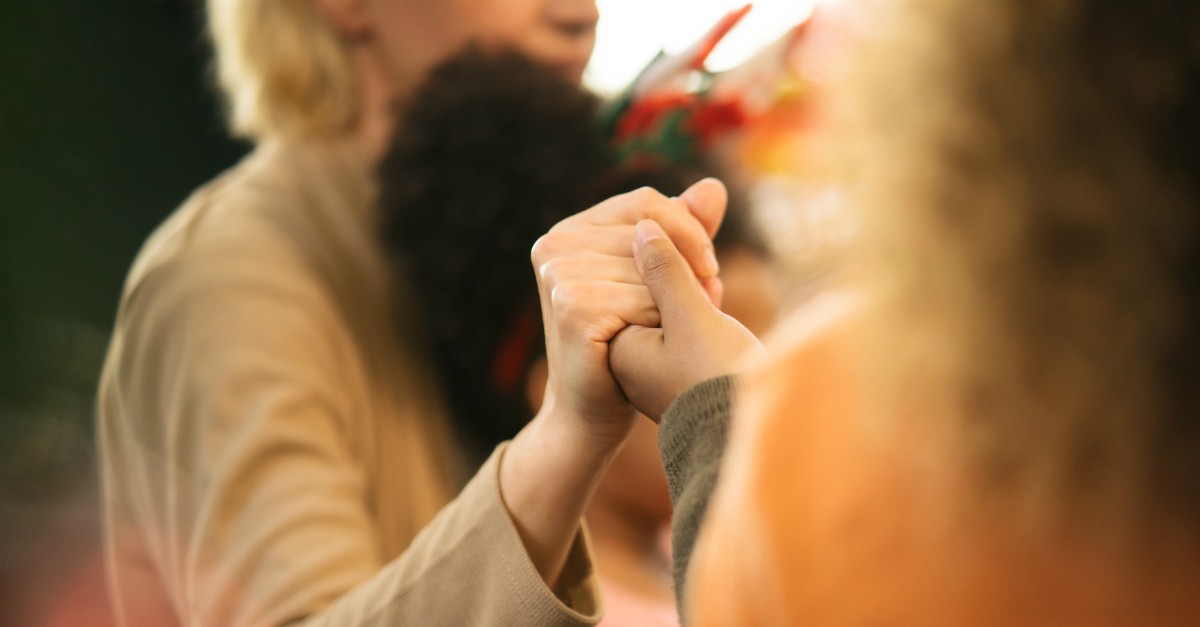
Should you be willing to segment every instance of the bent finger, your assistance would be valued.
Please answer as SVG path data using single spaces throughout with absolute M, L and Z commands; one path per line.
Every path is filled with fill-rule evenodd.
M 689 211 L 703 226 L 710 238 L 715 237 L 723 221 L 728 205 L 728 190 L 724 183 L 718 179 L 711 177 L 707 177 L 693 184 L 680 195 L 680 199 L 685 203 Z
M 619 283 L 643 286 L 643 281 L 632 257 L 628 255 L 624 256 L 616 256 L 588 253 L 553 258 L 537 268 L 538 277 L 543 284 L 550 286 L 572 281 L 594 281 Z
M 714 276 L 720 271 L 710 237 L 705 226 L 692 212 L 688 203 L 669 199 L 651 188 L 647 187 L 611 198 L 576 216 L 578 223 L 598 226 L 613 225 L 634 225 L 643 220 L 653 220 L 660 225 L 687 261 L 696 275 L 700 277 Z M 577 223 L 571 223 L 569 219 L 560 224 L 567 228 L 573 228 Z M 714 212 L 707 205 L 705 209 L 709 214 Z M 723 216 L 724 208 L 716 212 Z
M 597 281 L 574 281 L 555 286 L 551 293 L 551 305 L 554 310 L 555 324 L 566 337 L 596 342 L 609 342 L 615 334 L 628 325 L 653 327 L 661 324 L 661 317 L 647 286 Z

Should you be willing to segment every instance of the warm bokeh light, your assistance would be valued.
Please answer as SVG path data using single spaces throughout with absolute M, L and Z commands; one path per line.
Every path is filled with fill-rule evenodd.
M 745 0 L 597 0 L 601 16 L 595 53 L 585 77 L 586 84 L 599 92 L 609 94 L 624 88 L 659 51 L 678 52 L 692 44 L 713 26 L 725 14 L 746 4 Z M 757 0 L 749 14 L 721 43 L 710 58 L 709 68 L 720 70 L 736 65 L 810 15 L 818 0 Z

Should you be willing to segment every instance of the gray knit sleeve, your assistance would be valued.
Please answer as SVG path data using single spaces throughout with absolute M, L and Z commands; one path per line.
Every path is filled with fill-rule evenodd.
M 734 397 L 733 378 L 726 376 L 705 381 L 692 387 L 679 396 L 665 412 L 660 423 L 659 445 L 674 509 L 672 520 L 672 547 L 674 563 L 674 577 L 681 618 L 686 622 L 683 593 L 690 556 L 718 475 L 718 470 L 727 438 L 730 412 Z

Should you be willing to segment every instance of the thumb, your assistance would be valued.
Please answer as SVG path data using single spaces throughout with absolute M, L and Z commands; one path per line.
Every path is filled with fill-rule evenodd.
M 652 220 L 642 220 L 635 226 L 634 256 L 640 276 L 649 289 L 651 296 L 659 310 L 664 331 L 671 325 L 688 320 L 699 311 L 712 307 L 709 298 L 687 262 L 660 226 Z

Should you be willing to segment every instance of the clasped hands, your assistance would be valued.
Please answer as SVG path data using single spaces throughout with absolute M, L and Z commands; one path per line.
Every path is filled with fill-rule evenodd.
M 718 309 L 722 290 L 712 240 L 724 216 L 727 194 L 724 185 L 714 179 L 704 179 L 674 199 L 647 188 L 617 196 L 557 224 L 534 245 L 531 256 L 537 279 L 545 329 L 549 374 L 542 412 L 570 422 L 589 435 L 615 443 L 623 440 L 640 411 L 656 421 L 679 394 L 696 383 L 731 372 L 739 360 L 762 358 L 764 349 L 751 332 Z

